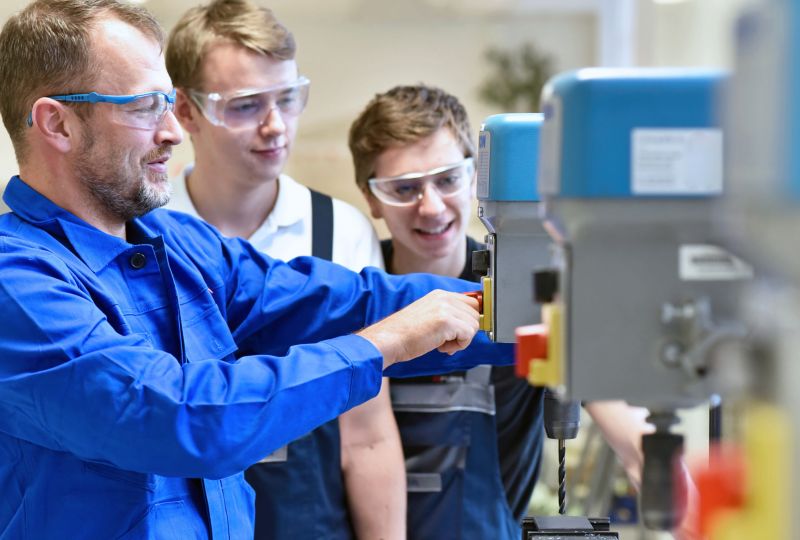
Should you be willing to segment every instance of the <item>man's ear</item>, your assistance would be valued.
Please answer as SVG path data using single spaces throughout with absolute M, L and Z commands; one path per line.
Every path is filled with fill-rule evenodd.
M 197 123 L 198 117 L 201 114 L 184 89 L 176 89 L 176 100 L 174 109 L 174 113 L 176 117 L 185 131 L 191 134 L 198 132 L 199 128 Z
M 361 188 L 362 195 L 364 195 L 370 209 L 370 213 L 371 217 L 375 219 L 379 219 L 383 218 L 382 211 L 382 206 L 380 202 L 365 186 Z
M 64 104 L 55 100 L 46 97 L 42 97 L 35 101 L 32 107 L 30 115 L 27 120 L 29 129 L 35 130 L 46 143 L 55 150 L 61 153 L 67 153 L 74 148 L 78 139 L 80 129 L 79 127 L 80 121 L 76 114 Z

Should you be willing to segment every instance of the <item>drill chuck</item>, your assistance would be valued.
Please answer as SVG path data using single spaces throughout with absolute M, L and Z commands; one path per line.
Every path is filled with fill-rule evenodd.
M 544 424 L 547 437 L 551 439 L 573 439 L 577 437 L 578 432 L 580 425 L 580 403 L 577 401 L 561 401 L 550 389 L 546 389 L 544 397 Z

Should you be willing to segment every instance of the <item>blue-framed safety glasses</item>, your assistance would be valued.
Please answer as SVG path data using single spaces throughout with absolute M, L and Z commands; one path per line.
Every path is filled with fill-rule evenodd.
M 102 103 L 112 104 L 112 121 L 125 126 L 148 130 L 153 129 L 161 123 L 166 113 L 174 109 L 176 92 L 174 88 L 169 94 L 158 91 L 129 95 L 108 95 L 95 92 L 46 96 L 51 99 L 69 103 L 89 103 L 93 104 Z M 32 111 L 28 116 L 28 125 L 32 127 Z

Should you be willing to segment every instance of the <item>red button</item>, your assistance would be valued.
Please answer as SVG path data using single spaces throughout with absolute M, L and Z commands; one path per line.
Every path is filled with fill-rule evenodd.
M 479 314 L 483 314 L 483 295 L 482 291 L 472 291 L 474 292 L 468 292 L 464 293 L 465 295 L 476 299 L 479 305 L 478 310 Z
M 516 345 L 516 376 L 523 378 L 528 378 L 530 360 L 537 359 L 546 359 L 548 354 L 548 341 L 547 328 L 542 324 L 518 327 L 515 332 L 517 340 Z

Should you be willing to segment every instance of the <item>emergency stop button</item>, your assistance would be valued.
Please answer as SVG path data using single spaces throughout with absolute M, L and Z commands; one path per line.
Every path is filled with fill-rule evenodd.
M 473 291 L 464 293 L 467 296 L 474 298 L 478 301 L 478 313 L 482 315 L 483 313 L 483 291 Z
M 546 326 L 541 324 L 518 327 L 515 331 L 517 340 L 516 345 L 515 372 L 518 377 L 527 379 L 529 375 L 531 361 L 538 359 L 546 359 L 548 355 L 548 339 Z

